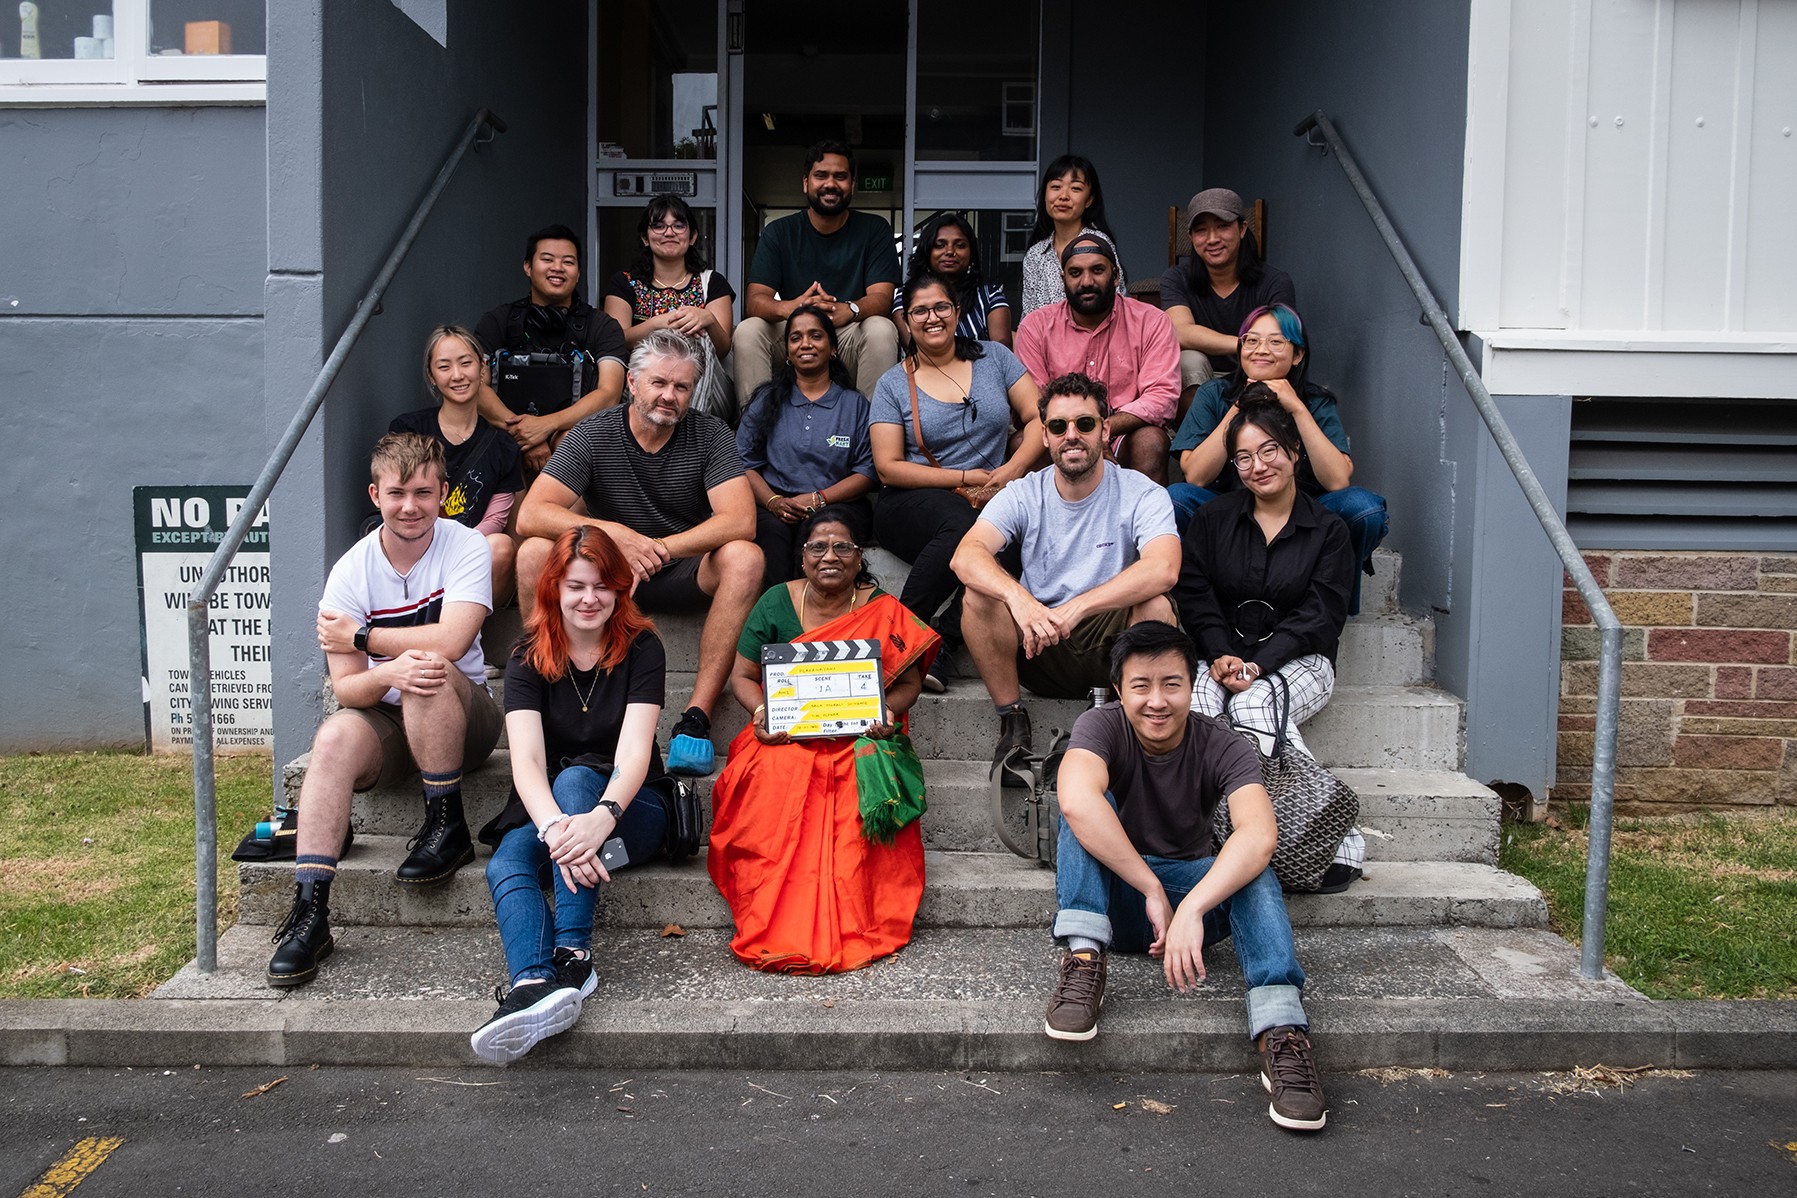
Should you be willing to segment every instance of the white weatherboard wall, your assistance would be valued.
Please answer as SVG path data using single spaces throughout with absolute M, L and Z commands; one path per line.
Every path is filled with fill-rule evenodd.
M 1797 4 L 1777 0 L 1472 0 L 1459 325 L 1482 339 L 1485 380 L 1493 391 L 1523 394 L 1797 396 L 1797 235 L 1788 212 L 1797 188 Z

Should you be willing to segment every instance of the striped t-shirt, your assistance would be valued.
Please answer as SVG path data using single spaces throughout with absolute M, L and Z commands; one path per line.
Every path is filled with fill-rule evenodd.
M 543 470 L 583 498 L 590 517 L 618 522 L 645 536 L 664 537 L 689 530 L 713 515 L 707 491 L 745 473 L 730 429 L 710 414 L 691 410 L 675 427 L 671 439 L 654 454 L 644 450 L 629 429 L 627 403 L 605 409 L 574 426 L 565 435 Z

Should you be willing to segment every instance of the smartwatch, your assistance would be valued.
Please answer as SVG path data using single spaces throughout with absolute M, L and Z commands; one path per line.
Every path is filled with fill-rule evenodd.
M 368 638 L 372 627 L 368 624 L 363 624 L 355 633 L 353 639 L 354 648 L 358 651 L 365 653 L 369 652 L 368 645 Z
M 615 821 L 621 821 L 623 813 L 623 809 L 616 801 L 609 799 L 601 799 L 597 806 L 608 810 L 613 816 Z

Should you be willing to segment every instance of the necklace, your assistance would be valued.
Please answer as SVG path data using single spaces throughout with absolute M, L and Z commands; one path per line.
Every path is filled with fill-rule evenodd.
M 806 606 L 810 588 L 808 579 L 803 585 L 798 613 L 800 623 L 803 630 L 806 622 Z M 828 617 L 830 620 L 854 610 L 859 598 L 859 585 L 852 586 L 850 603 L 845 612 Z
M 652 274 L 651 286 L 658 290 L 679 290 L 684 288 L 693 280 L 693 274 L 689 271 L 682 276 L 677 282 L 663 283 L 657 275 Z
M 597 663 L 593 669 L 591 682 L 585 694 L 581 694 L 577 678 L 577 671 L 570 659 L 569 679 L 572 686 L 581 702 L 581 708 L 582 714 L 588 712 L 590 699 L 596 688 L 598 672 Z

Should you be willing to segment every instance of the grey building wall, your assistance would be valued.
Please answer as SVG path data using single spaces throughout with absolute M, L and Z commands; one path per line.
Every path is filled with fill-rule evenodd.
M 249 483 L 262 445 L 263 280 L 265 275 L 264 113 L 260 107 L 0 109 L 0 392 L 6 419 L 6 569 L 0 576 L 0 655 L 8 664 L 8 685 L 0 706 L 0 752 L 142 744 L 144 733 L 131 490 L 136 485 Z
M 1553 776 L 1552 676 L 1557 672 L 1559 570 L 1533 517 L 1514 518 L 1521 497 L 1429 328 L 1418 323 L 1419 309 L 1339 166 L 1291 134 L 1295 123 L 1318 107 L 1330 113 L 1438 298 L 1452 311 L 1457 296 L 1469 5 L 1425 0 L 1354 6 L 1307 0 L 1282 6 L 1270 19 L 1278 29 L 1254 52 L 1246 52 L 1239 8 L 1210 5 L 1206 79 L 1205 183 L 1269 201 L 1269 261 L 1293 275 L 1313 352 L 1311 377 L 1335 389 L 1353 442 L 1357 482 L 1387 496 L 1394 521 L 1388 544 L 1404 553 L 1403 600 L 1436 616 L 1438 681 L 1468 699 L 1468 770 L 1483 779 L 1518 781 L 1541 793 Z M 1536 451 L 1564 462 L 1564 404 L 1512 403 Z
M 554 221 L 583 229 L 591 165 L 584 160 L 587 21 L 584 5 L 449 5 L 445 46 L 391 5 L 304 0 L 270 6 L 268 346 L 264 418 L 270 442 L 285 427 L 450 149 L 478 108 L 490 107 L 511 129 L 463 162 L 299 449 L 271 504 L 276 751 L 279 761 L 305 751 L 319 717 L 322 661 L 312 629 L 328 566 L 348 547 L 366 513 L 367 453 L 394 414 L 426 404 L 419 366 L 423 337 L 432 325 L 451 320 L 472 323 L 482 311 L 523 294 L 523 239 L 532 229 Z
M 1204 9 L 1188 3 L 1132 3 L 1127 20 L 1117 20 L 1116 7 L 1093 0 L 1049 0 L 1044 9 L 1040 160 L 1044 165 L 1063 152 L 1089 158 L 1098 170 L 1110 219 L 1129 282 L 1158 277 L 1167 266 L 1167 208 L 1183 204 L 1200 187 L 1207 123 L 1203 81 Z

